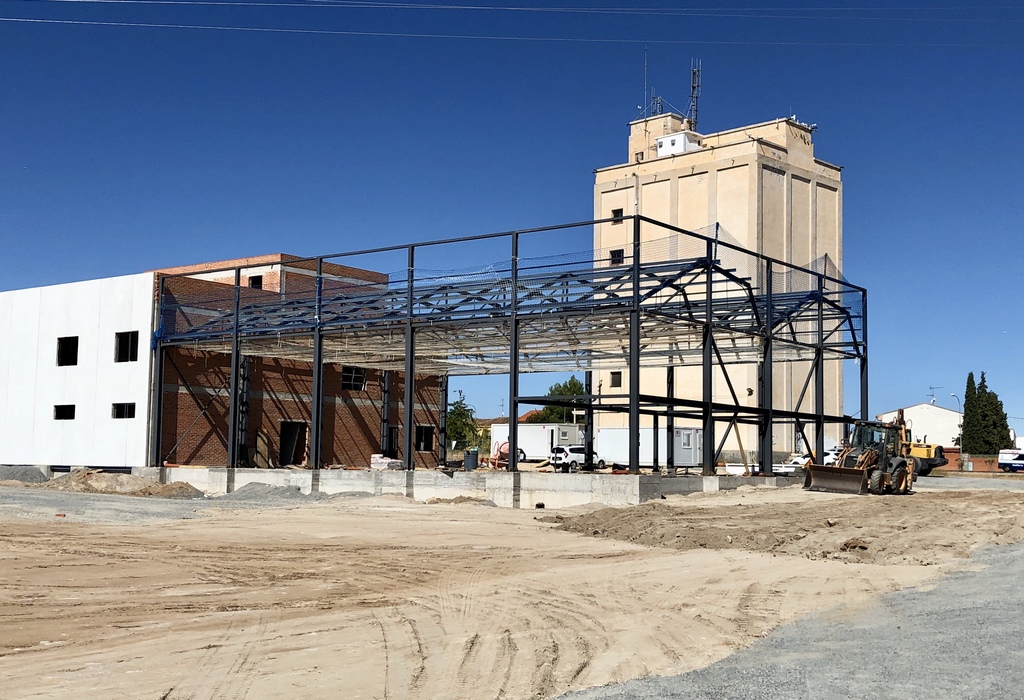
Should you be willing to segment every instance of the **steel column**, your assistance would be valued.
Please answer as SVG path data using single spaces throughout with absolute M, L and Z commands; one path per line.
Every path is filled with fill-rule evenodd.
M 322 451 L 324 375 L 323 349 L 322 310 L 323 276 L 322 258 L 318 258 L 316 269 L 316 292 L 313 343 L 313 358 L 311 404 L 310 455 L 310 465 L 313 470 L 319 470 L 323 462 L 323 456 Z
M 769 259 L 766 263 L 765 284 L 765 331 L 759 391 L 759 408 L 765 411 L 760 420 L 761 431 L 760 457 L 762 472 L 767 475 L 771 475 L 773 471 L 774 449 L 773 352 L 774 316 L 772 295 L 773 291 L 773 263 Z
M 666 473 L 671 476 L 676 474 L 674 435 L 674 415 L 671 411 L 667 414 L 666 437 Z M 667 368 L 666 381 L 666 396 L 670 401 L 675 398 L 675 367 L 670 364 Z
M 592 470 L 594 466 L 593 451 L 593 440 L 594 436 L 593 431 L 594 416 L 593 399 L 593 372 L 589 370 L 585 372 L 585 392 L 587 399 L 585 414 L 585 429 L 584 433 L 585 459 L 585 464 L 587 471 Z
M 656 472 L 660 471 L 659 452 L 659 414 L 654 413 L 652 417 L 653 423 L 653 471 Z
M 519 402 L 519 334 L 520 326 L 518 316 L 518 276 L 519 236 L 518 232 L 513 232 L 511 236 L 510 311 L 510 356 L 509 379 L 509 433 L 508 444 L 509 448 L 508 463 L 508 470 L 514 472 L 518 472 L 518 424 Z
M 154 356 L 153 392 L 151 404 L 150 466 L 160 468 L 160 483 L 166 483 L 166 469 L 162 455 L 162 429 L 163 411 L 165 350 L 160 339 L 163 333 L 163 302 L 165 278 L 161 275 L 158 280 L 157 297 L 157 312 L 159 316 L 156 337 L 151 340 Z
M 818 326 L 815 377 L 815 428 L 816 436 L 814 453 L 816 462 L 820 464 L 824 453 L 824 389 L 825 385 L 824 378 L 825 363 L 824 358 L 824 345 L 825 341 L 824 326 L 824 304 L 825 282 L 824 276 L 818 275 L 818 299 L 817 322 Z
M 640 412 L 639 408 L 640 382 L 640 364 L 639 359 L 640 345 L 640 272 L 641 236 L 641 219 L 637 216 L 633 216 L 632 289 L 633 293 L 629 316 L 629 469 L 631 473 L 639 473 L 640 451 Z
M 716 471 L 715 460 L 716 452 L 714 427 L 713 364 L 713 278 L 714 244 L 709 239 L 706 243 L 706 257 L 707 261 L 705 285 L 705 320 L 703 337 L 702 380 L 703 412 L 703 445 L 702 474 L 706 476 L 714 475 Z
M 868 404 L 868 339 L 867 290 L 862 291 L 862 350 L 860 366 L 860 420 L 868 420 L 869 413 Z
M 403 459 L 405 470 L 415 470 L 414 455 L 415 442 L 414 407 L 415 361 L 415 344 L 413 320 L 414 314 L 415 249 L 411 244 L 408 248 L 407 275 L 407 304 L 405 326 L 405 365 L 404 388 L 403 423 L 404 436 Z

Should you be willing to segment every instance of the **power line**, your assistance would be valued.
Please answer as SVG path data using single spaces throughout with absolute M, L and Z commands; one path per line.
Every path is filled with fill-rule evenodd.
M 928 17 L 856 16 L 850 13 L 865 12 L 952 12 L 969 11 L 975 16 L 979 10 L 997 11 L 1022 9 L 1014 6 L 970 7 L 869 7 L 853 8 L 807 7 L 683 8 L 630 8 L 540 7 L 485 5 L 445 5 L 397 2 L 370 2 L 363 0 L 297 0 L 293 2 L 209 0 L 19 0 L 35 3 L 179 6 L 207 6 L 321 8 L 401 10 L 512 12 L 558 14 L 578 14 L 691 17 L 739 19 L 829 20 L 886 22 L 985 23 L 1024 22 L 1024 18 L 996 17 Z M 846 15 L 808 15 L 778 14 L 794 12 L 846 12 Z
M 338 36 L 356 36 L 394 38 L 454 39 L 469 40 L 542 42 L 549 43 L 616 44 L 705 45 L 736 46 L 883 48 L 984 48 L 1017 47 L 1021 44 L 961 43 L 851 42 L 763 41 L 719 40 L 647 39 L 517 36 L 370 31 L 212 25 L 60 19 L 13 17 L 0 17 L 0 22 L 35 24 L 45 24 L 172 29 L 181 29 Z

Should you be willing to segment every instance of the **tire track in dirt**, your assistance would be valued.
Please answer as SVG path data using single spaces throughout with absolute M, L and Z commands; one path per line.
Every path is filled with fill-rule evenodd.
M 166 700 L 245 700 L 259 670 L 257 650 L 267 637 L 269 625 L 269 614 L 265 611 L 260 611 L 255 620 L 247 624 L 239 620 L 240 614 L 234 612 L 227 627 L 216 644 L 209 645 L 186 678 L 166 694 Z
M 414 620 L 406 615 L 401 609 L 393 607 L 375 610 L 371 613 L 380 628 L 384 647 L 384 698 L 401 698 L 417 696 L 425 680 L 427 658 L 422 638 Z

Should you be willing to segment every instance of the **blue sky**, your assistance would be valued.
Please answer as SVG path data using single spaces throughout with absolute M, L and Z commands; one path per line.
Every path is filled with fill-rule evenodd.
M 625 161 L 627 125 L 644 99 L 644 51 L 648 56 L 648 82 L 674 106 L 687 107 L 690 57 L 704 61 L 699 130 L 709 132 L 790 115 L 817 125 L 816 155 L 844 167 L 845 276 L 870 290 L 871 413 L 927 400 L 932 385 L 939 404 L 955 408 L 969 370 L 984 371 L 1011 416 L 1024 417 L 1024 377 L 1018 351 L 1024 307 L 1019 274 L 1024 146 L 1014 127 L 1024 109 L 1024 4 L 959 2 L 867 3 L 644 2 L 625 13 L 626 2 L 502 3 L 505 8 L 547 8 L 551 11 L 440 8 L 391 3 L 299 2 L 292 4 L 0 0 L 0 237 L 6 257 L 0 290 L 137 272 L 158 267 L 269 252 L 311 254 L 587 219 L 592 215 L 593 169 Z M 497 414 L 503 390 L 490 381 L 460 383 L 481 415 Z M 247 31 L 127 25 L 176 25 L 283 30 Z M 540 392 L 559 377 L 536 377 L 526 387 Z M 1024 418 L 1010 424 L 1024 433 Z

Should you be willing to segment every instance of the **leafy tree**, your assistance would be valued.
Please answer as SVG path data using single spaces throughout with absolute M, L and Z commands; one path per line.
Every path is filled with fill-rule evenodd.
M 999 450 L 1012 447 L 1007 417 L 1002 403 L 995 392 L 989 390 L 984 372 L 981 372 L 980 382 L 974 387 L 973 373 L 969 373 L 964 411 L 964 451 L 971 454 L 989 455 L 996 454 Z
M 447 415 L 446 431 L 448 440 L 456 442 L 457 446 L 469 447 L 476 445 L 479 440 L 479 428 L 475 419 L 475 410 L 467 404 L 464 397 L 461 397 L 450 405 Z
M 530 415 L 525 422 L 530 423 L 562 423 L 583 422 L 583 416 L 577 418 L 572 415 L 571 408 L 559 406 L 546 406 L 540 411 Z M 547 393 L 548 397 L 579 396 L 585 394 L 585 389 L 581 381 L 573 375 L 565 383 L 556 383 L 550 386 Z M 574 399 L 571 403 L 584 407 L 586 402 Z

